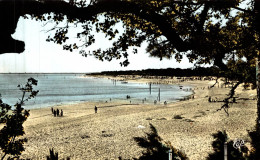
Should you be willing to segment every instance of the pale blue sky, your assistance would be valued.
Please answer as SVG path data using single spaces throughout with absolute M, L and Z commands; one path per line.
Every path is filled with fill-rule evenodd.
M 20 18 L 16 31 L 12 36 L 16 39 L 25 41 L 25 51 L 20 54 L 6 54 L 0 55 L 0 73 L 5 72 L 28 72 L 92 72 L 114 70 L 137 70 L 151 68 L 186 68 L 193 67 L 193 64 L 190 64 L 186 58 L 180 64 L 173 59 L 169 60 L 165 59 L 161 61 L 158 59 L 149 57 L 145 50 L 145 45 L 141 46 L 138 50 L 138 54 L 133 54 L 131 53 L 129 58 L 130 64 L 128 67 L 121 67 L 119 63 L 124 60 L 114 60 L 111 62 L 106 61 L 102 62 L 92 57 L 82 57 L 77 51 L 75 52 L 64 51 L 62 46 L 55 44 L 51 42 L 46 42 L 46 39 L 49 33 L 45 33 L 46 25 L 44 29 L 42 22 L 37 22 L 37 21 Z M 108 46 L 110 42 L 103 37 L 103 35 L 96 36 L 96 43 L 87 49 L 100 48 Z M 72 42 L 78 40 L 72 37 L 70 40 Z

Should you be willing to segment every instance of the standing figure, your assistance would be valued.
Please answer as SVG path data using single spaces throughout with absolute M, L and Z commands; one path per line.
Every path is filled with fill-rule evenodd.
M 95 113 L 97 113 L 97 107 L 95 105 L 94 111 L 95 109 Z
M 59 109 L 57 109 L 57 116 L 59 116 Z
M 61 113 L 60 115 L 62 118 L 63 114 L 63 110 L 61 108 Z
M 54 117 L 56 117 L 56 110 L 54 110 Z
M 237 98 L 233 97 L 233 103 L 236 103 L 236 99 Z
M 54 113 L 54 111 L 52 106 L 51 109 L 53 115 Z

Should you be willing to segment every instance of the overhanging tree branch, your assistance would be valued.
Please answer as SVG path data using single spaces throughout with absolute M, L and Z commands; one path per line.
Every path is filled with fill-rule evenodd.
M 230 89 L 229 96 L 228 97 L 224 99 L 224 103 L 220 109 L 217 109 L 217 111 L 224 109 L 224 110 L 229 117 L 228 109 L 229 107 L 229 102 L 230 104 L 229 100 L 234 97 L 236 88 L 243 82 L 238 81 L 233 87 L 232 85 L 231 91 Z
M 90 5 L 84 8 L 79 8 L 63 1 L 48 1 L 40 2 L 32 0 L 26 1 L 19 1 L 15 2 L 11 1 L 6 1 L 0 2 L 1 6 L 5 6 L 5 8 L 14 8 L 17 19 L 16 24 L 19 17 L 26 14 L 36 14 L 36 15 L 54 12 L 60 14 L 67 15 L 68 18 L 77 18 L 79 21 L 84 22 L 89 20 L 93 20 L 94 16 L 103 13 L 127 13 L 127 14 L 131 13 L 136 15 L 158 26 L 162 33 L 174 46 L 178 51 L 182 52 L 190 50 L 191 48 L 190 42 L 183 40 L 177 33 L 173 27 L 172 29 L 172 23 L 163 16 L 149 11 L 133 3 L 125 1 L 113 1 L 113 3 L 106 1 L 100 1 L 94 5 Z

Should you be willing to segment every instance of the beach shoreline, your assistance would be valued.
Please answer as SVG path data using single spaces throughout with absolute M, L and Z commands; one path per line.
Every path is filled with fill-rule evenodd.
M 179 85 L 188 85 L 194 87 L 194 99 L 176 102 L 165 105 L 161 102 L 160 104 L 130 104 L 126 101 L 90 102 L 84 102 L 77 104 L 54 106 L 53 109 L 62 109 L 64 113 L 64 117 L 54 117 L 51 113 L 51 108 L 31 109 L 29 118 L 24 125 L 26 136 L 29 140 L 25 145 L 25 152 L 22 153 L 22 158 L 41 159 L 45 159 L 49 153 L 49 149 L 52 148 L 59 153 L 60 158 L 70 157 L 72 159 L 118 159 L 119 155 L 124 158 L 140 157 L 142 150 L 133 139 L 133 137 L 143 137 L 149 130 L 149 123 L 153 124 L 164 141 L 170 141 L 174 147 L 185 152 L 191 160 L 198 160 L 205 159 L 208 153 L 212 151 L 211 144 L 213 140 L 211 134 L 225 130 L 228 134 L 230 139 L 241 138 L 248 142 L 247 130 L 251 130 L 254 126 L 256 117 L 256 100 L 253 99 L 256 95 L 256 90 L 244 90 L 241 84 L 236 92 L 237 103 L 234 103 L 229 110 L 229 118 L 224 111 L 215 111 L 221 107 L 222 102 L 208 103 L 208 96 L 222 100 L 228 93 L 230 88 L 223 88 L 216 86 L 211 89 L 207 88 L 216 81 L 206 81 L 189 81 L 177 83 Z M 98 107 L 97 113 L 94 112 L 94 106 Z M 135 82 L 146 83 L 137 79 Z M 182 119 L 174 119 L 178 115 Z M 144 126 L 144 128 L 138 128 L 139 125 Z

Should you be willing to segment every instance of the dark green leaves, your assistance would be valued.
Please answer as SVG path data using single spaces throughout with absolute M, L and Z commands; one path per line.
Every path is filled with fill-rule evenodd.
M 226 132 L 225 131 L 223 132 L 219 131 L 216 133 L 212 134 L 214 140 L 212 143 L 212 147 L 214 151 L 214 152 L 209 154 L 207 158 L 207 160 L 212 160 L 223 159 L 224 153 L 224 143 L 227 142 L 228 154 L 228 159 L 231 160 L 243 160 L 247 159 L 242 155 L 247 155 L 248 149 L 246 146 L 242 146 L 241 149 L 242 150 L 235 149 L 233 146 L 233 141 L 228 140 L 228 137 Z
M 147 135 L 144 137 L 134 137 L 134 140 L 137 142 L 138 146 L 143 147 L 141 148 L 145 149 L 142 153 L 142 155 L 138 158 L 133 158 L 136 160 L 151 160 L 168 159 L 168 152 L 171 148 L 172 152 L 172 156 L 173 160 L 181 159 L 182 160 L 186 160 L 188 159 L 186 155 L 172 146 L 170 142 L 164 142 L 160 136 L 159 136 L 157 131 L 155 127 L 151 124 L 150 125 L 150 132 L 145 134 Z
M 0 105 L 1 109 L 0 118 L 0 123 L 4 123 L 3 127 L 0 131 L 0 148 L 4 153 L 4 157 L 3 155 L 2 159 L 7 155 L 16 156 L 14 157 L 19 157 L 21 154 L 25 149 L 23 145 L 23 144 L 27 142 L 27 139 L 22 137 L 25 133 L 24 131 L 23 124 L 27 119 L 29 115 L 29 110 L 25 110 L 22 106 L 24 102 L 29 100 L 29 99 L 33 98 L 37 95 L 39 91 L 37 91 L 33 90 L 33 87 L 37 85 L 38 81 L 33 78 L 29 78 L 26 84 L 24 85 L 18 85 L 19 90 L 23 93 L 22 98 L 14 105 L 14 109 L 12 110 L 11 106 L 7 104 L 3 103 L 3 102 L 0 98 Z M 25 96 L 26 93 L 30 93 L 26 99 Z M 11 158 L 13 157 L 8 157 Z

